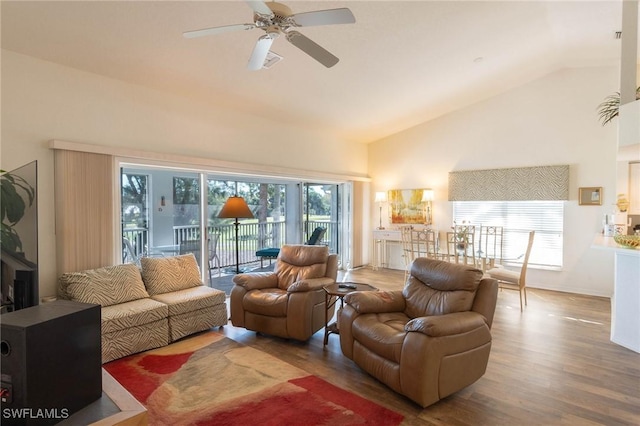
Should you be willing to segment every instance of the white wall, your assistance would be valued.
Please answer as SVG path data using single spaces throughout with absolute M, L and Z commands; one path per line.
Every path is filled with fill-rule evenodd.
M 38 160 L 39 240 L 40 296 L 54 295 L 56 286 L 53 174 L 53 153 L 48 147 L 48 140 L 55 139 L 117 147 L 127 147 L 161 153 L 168 153 L 263 165 L 281 166 L 304 170 L 365 176 L 367 169 L 367 146 L 336 139 L 333 135 L 308 131 L 301 125 L 279 124 L 260 117 L 242 114 L 142 87 L 65 67 L 8 51 L 2 49 L 1 64 L 1 146 L 0 167 L 9 170 L 31 161 Z
M 618 90 L 619 72 L 614 68 L 583 68 L 562 70 L 503 94 L 407 130 L 369 145 L 369 174 L 373 179 L 372 192 L 391 189 L 432 187 L 435 191 L 434 211 L 435 227 L 447 231 L 452 221 L 452 205 L 447 200 L 448 171 L 570 164 L 570 199 L 565 206 L 563 271 L 528 270 L 528 286 L 610 297 L 613 289 L 613 256 L 590 247 L 595 234 L 600 232 L 603 213 L 612 211 L 616 198 L 616 144 L 617 122 L 601 127 L 596 111 L 597 105 L 608 95 Z M 603 206 L 577 206 L 578 187 L 602 186 L 604 195 Z M 373 211 L 372 220 L 376 223 L 378 211 Z

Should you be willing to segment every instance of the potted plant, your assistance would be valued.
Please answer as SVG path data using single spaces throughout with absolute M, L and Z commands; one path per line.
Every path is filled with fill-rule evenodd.
M 32 205 L 35 197 L 35 189 L 23 178 L 4 171 L 0 169 L 0 186 L 1 190 L 0 199 L 1 229 L 0 239 L 2 248 L 13 253 L 22 252 L 22 243 L 20 238 L 14 227 L 21 220 L 25 213 L 26 209 Z
M 598 113 L 603 126 L 610 122 L 614 118 L 618 116 L 620 104 L 620 91 L 613 94 L 608 96 L 607 96 L 603 102 L 598 105 Z M 636 91 L 636 100 L 640 100 L 640 87 L 638 87 Z

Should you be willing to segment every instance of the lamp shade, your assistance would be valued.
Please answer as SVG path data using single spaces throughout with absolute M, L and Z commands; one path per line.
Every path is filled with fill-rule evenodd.
M 432 189 L 425 189 L 423 192 L 422 202 L 433 201 L 434 197 L 434 193 Z
M 375 202 L 386 202 L 387 200 L 386 192 L 382 191 L 375 193 Z
M 220 218 L 253 218 L 254 216 L 248 206 L 246 202 L 242 197 L 238 196 L 231 196 L 225 203 L 218 216 Z

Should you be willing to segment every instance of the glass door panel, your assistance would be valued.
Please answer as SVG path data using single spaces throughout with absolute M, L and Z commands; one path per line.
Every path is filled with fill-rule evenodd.
M 305 183 L 303 193 L 303 221 L 304 243 L 308 242 L 313 233 L 316 228 L 321 227 L 326 229 L 324 236 L 321 243 L 329 246 L 331 253 L 339 253 L 339 245 L 341 204 L 339 194 L 340 185 L 333 184 Z

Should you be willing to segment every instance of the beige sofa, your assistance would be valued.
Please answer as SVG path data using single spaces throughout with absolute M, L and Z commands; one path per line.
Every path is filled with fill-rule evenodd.
M 197 263 L 193 254 L 160 258 L 142 258 L 140 268 L 133 264 L 125 264 L 72 273 L 65 273 L 60 277 L 58 285 L 58 297 L 79 302 L 100 304 L 102 308 L 102 359 L 103 363 L 135 353 L 163 346 L 190 334 L 227 324 L 228 318 L 224 292 L 206 286 L 202 283 Z

